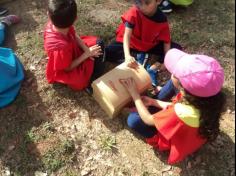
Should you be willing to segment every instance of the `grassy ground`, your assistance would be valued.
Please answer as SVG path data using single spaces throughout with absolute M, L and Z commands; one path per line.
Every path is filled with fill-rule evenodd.
M 166 162 L 168 154 L 155 151 L 143 141 L 141 137 L 131 132 L 127 127 L 125 114 L 120 115 L 117 119 L 109 120 L 104 112 L 93 99 L 83 92 L 74 92 L 66 87 L 59 85 L 48 85 L 44 75 L 46 62 L 43 50 L 43 43 L 42 31 L 47 20 L 46 11 L 46 0 L 22 0 L 7 3 L 3 5 L 11 12 L 19 15 L 23 18 L 21 23 L 11 28 L 5 46 L 13 48 L 24 65 L 26 77 L 20 93 L 15 102 L 0 111 L 0 175 L 26 176 L 39 175 L 49 175 L 72 176 L 87 175 L 102 176 L 106 175 L 123 176 L 152 176 L 167 175 L 196 176 L 205 175 L 224 176 L 235 175 L 234 161 L 235 157 L 235 107 L 235 78 L 234 74 L 235 70 L 235 32 L 235 1 L 231 0 L 222 2 L 215 0 L 199 0 L 187 8 L 177 8 L 168 16 L 171 25 L 172 39 L 183 45 L 186 51 L 190 52 L 207 54 L 218 58 L 225 70 L 226 75 L 224 89 L 228 97 L 227 110 L 224 114 L 221 121 L 221 133 L 215 142 L 206 145 L 198 152 L 177 165 L 169 166 Z M 114 32 L 119 22 L 119 17 L 130 5 L 130 1 L 100 0 L 78 0 L 79 17 L 76 27 L 79 34 L 90 34 L 97 35 L 104 39 L 107 43 L 114 38 Z

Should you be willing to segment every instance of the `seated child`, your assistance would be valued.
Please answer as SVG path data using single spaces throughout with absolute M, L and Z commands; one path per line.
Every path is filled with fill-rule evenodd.
M 73 26 L 74 23 L 77 18 L 77 6 L 75 0 L 49 0 L 48 7 L 48 11 L 49 21 L 44 32 L 44 47 L 48 57 L 48 61 L 46 71 L 46 76 L 49 83 L 56 83 L 56 82 L 68 85 L 70 87 L 75 90 L 80 90 L 84 89 L 88 87 L 91 89 L 90 85 L 92 81 L 101 75 L 103 71 L 103 54 L 102 41 L 98 40 L 98 38 L 93 36 L 88 36 L 80 37 L 77 35 Z
M 14 15 L 8 15 L 4 17 L 1 17 L 0 20 L 0 45 L 3 45 L 4 42 L 6 37 L 7 31 L 10 26 L 14 24 L 17 24 L 20 20 L 20 18 L 18 16 Z
M 128 126 L 146 138 L 147 143 L 160 150 L 168 150 L 169 154 L 168 163 L 172 164 L 181 161 L 186 157 L 199 149 L 204 144 L 215 139 L 219 133 L 219 121 L 225 100 L 225 96 L 221 90 L 224 82 L 224 71 L 218 62 L 213 58 L 203 55 L 191 55 L 176 49 L 170 49 L 165 56 L 165 66 L 172 75 L 171 79 L 175 88 L 179 90 L 179 92 L 173 102 L 167 102 L 146 97 L 141 97 L 138 93 L 134 80 L 131 78 L 121 80 L 121 82 L 133 98 L 137 111 L 129 114 L 128 121 Z
M 0 108 L 2 108 L 8 105 L 13 102 L 19 93 L 24 77 L 24 70 L 23 66 L 20 61 L 12 50 L 8 48 L 4 48 L 0 47 Z
M 107 60 L 112 61 L 121 62 L 126 61 L 131 67 L 135 65 L 135 59 L 139 53 L 145 53 L 154 55 L 159 56 L 158 62 L 163 63 L 165 54 L 170 48 L 182 48 L 177 44 L 171 42 L 170 33 L 168 22 L 166 16 L 159 10 L 158 6 L 161 2 L 161 0 L 136 0 L 134 6 L 129 9 L 126 13 L 122 15 L 122 23 L 118 28 L 116 32 L 116 42 L 112 43 L 106 47 L 105 51 Z M 157 82 L 156 78 L 157 74 L 157 63 L 156 63 L 148 67 L 148 70 L 151 77 L 153 85 L 157 87 Z

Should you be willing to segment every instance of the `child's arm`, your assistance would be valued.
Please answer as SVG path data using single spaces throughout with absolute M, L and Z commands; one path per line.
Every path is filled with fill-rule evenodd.
M 144 123 L 148 125 L 152 126 L 156 125 L 154 123 L 154 119 L 152 115 L 151 115 L 147 109 L 147 108 L 142 101 L 140 96 L 139 94 L 135 96 L 133 96 L 133 98 L 134 102 L 139 114 L 141 118 L 144 122 Z
M 133 66 L 135 67 L 136 66 L 136 62 L 134 57 L 131 56 L 130 51 L 130 39 L 132 34 L 132 30 L 134 29 L 127 27 L 125 27 L 125 31 L 123 41 L 123 47 L 125 58 L 125 62 L 128 63 L 128 66 L 133 67 Z
M 125 61 L 128 62 L 130 58 L 131 57 L 132 57 L 130 53 L 130 47 L 129 49 L 130 45 L 130 40 L 132 32 L 133 29 L 131 28 L 125 27 L 125 31 L 123 41 L 123 46 L 125 58 Z
M 170 51 L 171 45 L 170 43 L 165 43 L 164 41 L 164 51 L 165 55 L 168 51 L 169 49 Z M 164 64 L 161 64 L 161 66 L 160 70 L 164 71 L 165 70 L 167 69 L 165 68 Z
M 168 106 L 172 104 L 171 102 L 166 102 L 159 100 L 154 100 L 153 102 L 153 106 L 158 107 L 162 109 L 166 109 L 167 107 Z
M 171 44 L 169 43 L 164 43 L 164 52 L 165 54 L 169 51 L 167 50 L 170 50 L 171 46 Z
M 84 51 L 85 52 L 89 50 L 89 47 L 85 45 L 82 39 L 77 35 L 76 36 L 78 44 Z
M 154 106 L 161 109 L 164 109 L 168 106 L 172 104 L 171 102 L 166 102 L 159 100 L 154 99 L 146 96 L 144 96 L 143 95 L 142 100 L 145 106 Z
M 141 118 L 144 122 L 146 124 L 152 126 L 154 126 L 154 120 L 152 114 L 150 114 L 143 102 L 137 90 L 137 88 L 135 82 L 133 78 L 126 78 L 128 79 L 124 79 L 120 80 L 122 84 L 128 91 L 132 97 L 139 114 Z
M 71 65 L 67 68 L 64 70 L 67 72 L 71 71 L 76 67 L 79 65 L 85 60 L 89 57 L 87 53 L 85 51 L 80 57 L 72 61 Z
M 97 57 L 101 55 L 101 50 L 100 46 L 96 45 L 95 45 L 91 47 L 87 50 L 78 58 L 72 61 L 71 65 L 66 69 L 64 70 L 66 71 L 70 71 L 72 70 L 79 65 L 84 61 L 90 57 Z

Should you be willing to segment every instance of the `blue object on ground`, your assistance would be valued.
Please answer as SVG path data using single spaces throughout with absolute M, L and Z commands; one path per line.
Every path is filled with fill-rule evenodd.
M 21 84 L 24 78 L 23 66 L 12 50 L 8 48 L 4 48 L 0 47 L 0 108 L 4 107 L 14 101 L 19 92 L 20 88 L 21 88 Z

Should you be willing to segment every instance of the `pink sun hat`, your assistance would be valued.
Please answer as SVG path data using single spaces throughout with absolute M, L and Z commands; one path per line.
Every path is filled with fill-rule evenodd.
M 177 49 L 170 49 L 166 54 L 165 58 L 164 63 L 169 72 L 173 74 L 180 82 L 184 89 L 193 95 L 200 97 L 208 97 L 213 96 L 220 92 L 221 88 L 223 87 L 224 79 L 224 70 L 220 65 L 217 60 L 211 57 L 204 55 L 188 54 L 184 52 Z

